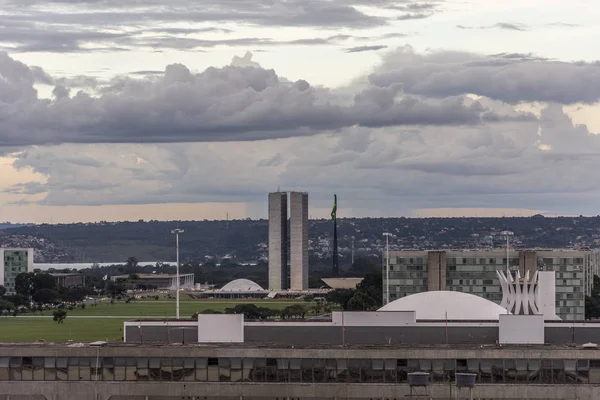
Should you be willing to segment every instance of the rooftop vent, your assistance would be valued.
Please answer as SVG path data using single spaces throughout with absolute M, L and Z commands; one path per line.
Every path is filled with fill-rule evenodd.
M 455 376 L 455 383 L 457 387 L 465 387 L 470 388 L 474 386 L 476 381 L 477 374 L 471 373 L 456 373 Z
M 429 382 L 429 373 L 423 372 L 413 372 L 407 374 L 408 382 L 410 386 L 428 386 Z

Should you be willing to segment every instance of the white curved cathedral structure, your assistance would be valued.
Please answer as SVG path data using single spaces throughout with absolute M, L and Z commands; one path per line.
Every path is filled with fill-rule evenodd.
M 502 288 L 503 297 L 500 305 L 506 309 L 509 313 L 517 315 L 530 315 L 543 314 L 545 320 L 556 320 L 560 319 L 555 312 L 555 271 L 536 271 L 531 278 L 528 270 L 523 278 L 518 270 L 515 277 L 508 269 L 505 274 L 503 271 L 496 271 Z

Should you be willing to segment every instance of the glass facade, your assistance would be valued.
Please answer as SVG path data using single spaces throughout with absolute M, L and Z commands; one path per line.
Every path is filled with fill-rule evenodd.
M 429 372 L 431 383 L 453 383 L 456 372 L 477 373 L 477 383 L 508 384 L 526 383 L 549 384 L 600 384 L 600 360 L 577 359 L 338 359 L 288 358 L 223 358 L 97 357 L 0 357 L 0 381 L 165 381 L 236 382 L 375 383 L 406 383 L 408 373 L 418 371 Z
M 29 259 L 30 255 L 27 249 L 21 250 L 3 250 L 3 262 L 4 286 L 6 289 L 8 295 L 15 294 L 15 277 L 21 273 L 28 272 Z
M 584 319 L 585 313 L 585 280 L 584 257 L 580 255 L 574 257 L 561 254 L 543 254 L 539 262 L 544 270 L 556 272 L 556 314 L 564 320 L 571 320 Z
M 446 260 L 447 271 L 446 274 L 446 286 L 447 290 L 458 291 L 473 294 L 482 297 L 499 304 L 502 299 L 502 289 L 496 271 L 501 270 L 505 271 L 507 263 L 506 258 L 506 253 L 465 254 L 448 253 Z M 519 265 L 519 256 L 512 253 L 509 258 L 509 264 L 511 269 L 516 269 Z
M 428 290 L 427 263 L 427 254 L 416 256 L 392 256 L 392 252 L 390 252 L 390 269 L 389 273 L 390 281 L 390 301 L 406 296 Z M 384 281 L 385 279 L 385 266 L 384 268 Z M 384 292 L 386 286 L 384 284 Z
M 523 276 L 524 263 L 529 263 L 533 270 L 556 271 L 556 315 L 565 320 L 585 320 L 585 294 L 591 291 L 590 283 L 594 274 L 598 274 L 600 255 L 599 251 L 555 250 L 533 250 L 531 251 L 510 251 L 508 263 L 514 274 L 519 268 Z M 443 268 L 445 290 L 458 291 L 479 296 L 499 304 L 502 299 L 501 285 L 496 274 L 497 270 L 505 271 L 507 265 L 506 252 L 501 250 L 474 251 L 466 250 L 450 250 L 445 252 L 445 265 L 438 262 L 432 268 Z M 413 294 L 430 290 L 428 281 L 429 251 L 389 251 L 389 297 L 391 301 Z M 383 281 L 384 299 L 387 286 L 386 277 L 386 252 L 383 252 Z

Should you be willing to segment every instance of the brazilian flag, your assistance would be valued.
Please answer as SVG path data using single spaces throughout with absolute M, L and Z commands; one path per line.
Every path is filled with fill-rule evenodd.
M 334 194 L 334 202 L 333 207 L 331 212 L 331 216 L 332 220 L 336 220 L 337 204 L 337 195 Z

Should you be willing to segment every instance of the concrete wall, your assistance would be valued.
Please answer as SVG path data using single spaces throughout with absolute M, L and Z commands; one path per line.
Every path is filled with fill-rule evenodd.
M 417 326 L 391 327 L 366 327 L 348 326 L 343 327 L 325 323 L 299 324 L 282 323 L 275 326 L 246 324 L 244 331 L 244 342 L 249 344 L 256 343 L 270 343 L 280 345 L 341 345 L 344 338 L 347 344 L 446 344 L 446 329 L 444 323 L 421 324 Z M 135 343 L 146 342 L 181 343 L 192 343 L 197 341 L 198 329 L 195 323 L 189 322 L 188 329 L 182 330 L 174 329 L 176 323 L 171 321 L 169 325 L 157 322 L 152 326 L 144 326 L 140 329 L 135 322 L 125 324 L 125 334 L 127 342 Z M 583 344 L 591 342 L 600 344 L 600 324 L 578 324 L 558 323 L 544 326 L 544 342 L 548 344 L 567 344 L 572 343 Z M 450 323 L 448 327 L 448 344 L 495 344 L 499 339 L 498 325 L 487 323 L 473 325 Z
M 292 290 L 304 290 L 308 289 L 308 199 L 308 194 L 303 192 L 290 192 L 290 286 Z
M 519 252 L 520 268 L 522 276 L 527 276 L 525 275 L 528 271 L 531 278 L 538 269 L 537 262 L 537 252 L 533 250 L 524 250 Z
M 398 399 L 408 397 L 410 393 L 410 387 L 406 384 L 355 384 L 323 383 L 317 384 L 295 383 L 278 384 L 221 382 L 217 383 L 180 382 L 80 382 L 3 382 L 1 400 L 22 400 L 37 400 L 41 399 L 56 400 L 190 400 L 211 399 L 260 400 L 344 399 L 369 400 Z M 600 399 L 600 386 L 592 385 L 522 385 L 518 384 L 508 385 L 480 384 L 473 389 L 473 399 L 560 399 L 564 400 L 577 399 Z M 451 400 L 456 398 L 456 386 L 447 384 L 431 384 L 428 389 L 430 398 Z M 461 398 L 467 398 L 464 391 Z M 42 398 L 39 393 L 44 393 Z
M 439 326 L 418 327 L 414 326 L 396 327 L 333 326 L 328 324 L 321 326 L 277 326 L 273 327 L 261 326 L 245 326 L 244 331 L 244 342 L 249 344 L 254 343 L 267 343 L 277 345 L 311 345 L 374 344 L 446 344 L 446 327 Z M 176 329 L 172 326 L 168 328 L 164 326 L 144 326 L 140 329 L 136 326 L 126 326 L 126 335 L 128 343 L 150 342 L 181 343 L 185 336 L 185 343 L 195 342 L 197 335 L 197 328 L 190 327 L 189 329 L 181 330 Z M 448 343 L 455 344 L 492 344 L 498 341 L 498 328 L 494 326 L 483 326 L 481 327 L 448 327 L 447 332 Z
M 446 290 L 446 251 L 431 251 L 427 253 L 428 265 L 427 269 L 428 279 L 428 291 L 433 291 Z
M 393 311 L 371 312 L 358 312 L 347 311 L 343 312 L 332 312 L 332 322 L 334 325 L 355 326 L 371 326 L 375 327 L 384 326 L 403 326 L 416 323 L 416 311 Z
M 268 262 L 269 280 L 269 289 L 274 290 L 288 289 L 287 262 L 288 262 L 287 241 L 287 229 L 288 225 L 287 218 L 287 192 L 276 192 L 268 194 L 268 208 L 269 226 L 268 230 L 269 242 L 269 258 Z
M 217 314 L 200 314 L 198 317 L 198 343 L 209 343 L 213 342 L 220 343 L 228 343 L 232 342 L 237 343 L 244 343 L 244 314 L 225 314 L 221 315 Z
M 516 315 L 504 314 L 499 316 L 499 342 L 502 344 L 544 344 L 544 322 L 543 315 Z
M 556 271 L 538 271 L 538 281 L 536 297 L 537 303 L 539 310 L 543 315 L 545 320 L 561 319 L 556 316 Z

